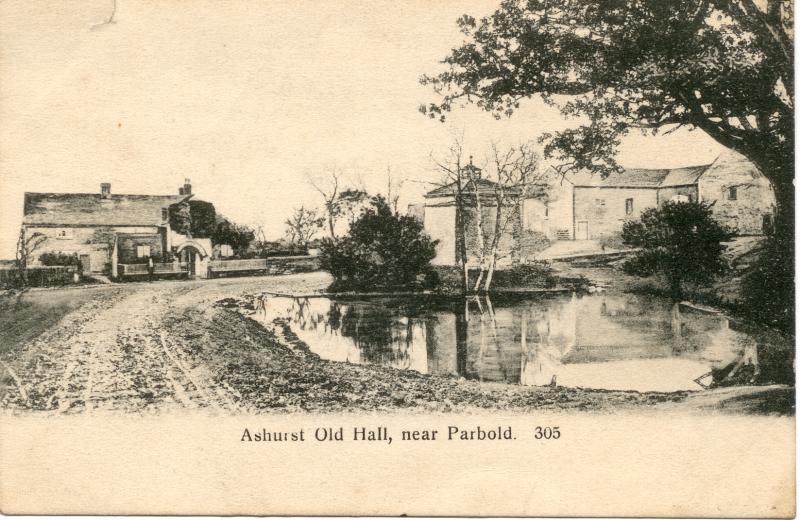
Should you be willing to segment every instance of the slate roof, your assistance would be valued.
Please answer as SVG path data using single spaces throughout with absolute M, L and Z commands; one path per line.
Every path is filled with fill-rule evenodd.
M 425 194 L 425 198 L 432 198 L 453 197 L 456 193 L 456 182 L 451 182 L 453 183 L 438 187 Z M 493 195 L 498 184 L 496 182 L 486 179 L 481 179 L 476 180 L 479 194 L 484 195 Z M 471 186 L 464 186 L 464 192 L 468 194 L 474 193 Z M 515 190 L 513 187 L 509 190 Z
M 620 172 L 611 174 L 603 180 L 600 175 L 587 172 L 580 172 L 567 176 L 568 180 L 578 187 L 608 187 L 631 188 L 658 188 L 674 186 L 690 185 L 696 183 L 700 177 L 712 164 L 672 169 L 654 169 L 628 168 Z
M 100 193 L 36 193 L 26 192 L 24 198 L 24 210 L 23 223 L 30 225 L 75 225 L 98 226 L 158 226 L 163 224 L 162 209 L 191 197 L 191 195 L 135 195 L 113 194 L 104 198 Z

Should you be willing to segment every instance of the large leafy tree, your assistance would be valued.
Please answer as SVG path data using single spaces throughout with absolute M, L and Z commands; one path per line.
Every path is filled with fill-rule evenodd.
M 524 99 L 536 96 L 560 108 L 565 116 L 579 117 L 579 126 L 544 136 L 545 156 L 554 160 L 564 169 L 586 168 L 607 176 L 619 168 L 613 159 L 622 136 L 633 130 L 668 131 L 684 126 L 701 129 L 718 142 L 745 155 L 758 166 L 774 185 L 778 203 L 778 232 L 790 248 L 793 223 L 793 149 L 794 145 L 793 6 L 790 0 L 505 0 L 493 15 L 478 20 L 465 14 L 458 22 L 467 40 L 443 60 L 449 68 L 438 74 L 421 78 L 442 96 L 439 101 L 420 108 L 435 119 L 461 103 L 473 102 L 498 116 L 511 115 Z

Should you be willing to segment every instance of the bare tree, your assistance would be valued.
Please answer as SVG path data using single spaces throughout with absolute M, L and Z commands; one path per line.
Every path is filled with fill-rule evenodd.
M 324 208 L 331 238 L 336 240 L 336 224 L 345 216 L 350 224 L 359 216 L 370 198 L 365 189 L 363 180 L 359 172 L 351 173 L 351 177 L 355 177 L 355 182 L 345 182 L 345 176 L 344 171 L 336 167 L 328 167 L 320 178 L 315 178 L 308 174 L 308 180 L 312 187 L 322 195 Z
M 456 247 L 456 259 L 461 271 L 461 278 L 462 292 L 466 294 L 469 290 L 469 270 L 467 249 L 466 218 L 466 205 L 465 194 L 467 190 L 468 177 L 463 156 L 463 135 L 454 137 L 447 154 L 443 159 L 437 159 L 432 153 L 429 157 L 440 175 L 441 181 L 437 183 L 432 183 L 443 187 L 450 187 L 456 210 L 455 221 Z
M 400 196 L 400 192 L 406 180 L 407 179 L 396 177 L 390 165 L 387 165 L 386 169 L 387 185 L 386 191 L 387 195 L 387 202 L 392 209 L 394 213 L 398 213 L 398 204 Z
M 318 210 L 314 209 L 308 209 L 301 205 L 299 208 L 295 208 L 290 218 L 285 221 L 287 236 L 292 243 L 301 246 L 306 246 L 307 244 L 323 226 L 326 220 L 324 216 L 319 215 Z
M 26 229 L 22 227 L 19 234 L 15 257 L 15 264 L 20 277 L 22 288 L 27 287 L 28 283 L 27 270 L 29 262 L 33 254 L 47 239 L 45 235 L 39 232 L 35 232 L 27 236 Z
M 323 180 L 315 179 L 309 174 L 307 174 L 308 181 L 311 185 L 323 198 L 330 235 L 332 239 L 336 240 L 335 229 L 335 222 L 339 215 L 340 208 L 337 203 L 341 187 L 342 172 L 335 167 L 331 167 L 324 170 Z
M 500 254 L 500 242 L 511 226 L 522 226 L 522 215 L 525 199 L 530 196 L 542 196 L 541 192 L 531 189 L 544 181 L 544 174 L 539 167 L 540 158 L 532 143 L 527 143 L 501 151 L 495 142 L 491 145 L 491 161 L 494 171 L 495 181 L 492 187 L 493 203 L 496 208 L 494 224 L 489 240 L 484 240 L 488 245 L 488 253 L 481 256 L 488 256 L 486 273 L 482 291 L 489 292 L 498 260 L 502 258 Z M 478 282 L 475 289 L 478 290 Z

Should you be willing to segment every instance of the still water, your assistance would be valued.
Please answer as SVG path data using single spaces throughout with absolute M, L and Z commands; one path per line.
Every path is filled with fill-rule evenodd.
M 338 301 L 325 298 L 269 298 L 262 320 L 271 321 L 277 318 L 286 319 L 294 333 L 322 358 L 343 362 L 386 365 L 431 374 L 447 374 L 476 380 L 528 385 L 549 385 L 554 379 L 559 386 L 646 391 L 697 390 L 710 381 L 709 370 L 727 365 L 742 355 L 755 355 L 756 343 L 750 336 L 732 329 L 726 317 L 689 310 L 658 298 L 624 294 L 603 293 L 586 295 L 568 294 L 504 301 L 484 297 L 453 301 L 426 299 L 390 298 Z

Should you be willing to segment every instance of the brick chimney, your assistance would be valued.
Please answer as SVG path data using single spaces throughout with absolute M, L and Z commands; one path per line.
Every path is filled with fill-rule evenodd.
M 109 198 L 111 194 L 111 184 L 109 183 L 101 183 L 100 188 L 101 186 L 101 197 L 104 198 Z
M 191 195 L 192 193 L 192 189 L 190 181 L 190 179 L 186 178 L 185 179 L 184 184 L 183 186 L 179 188 L 179 194 L 182 195 Z

